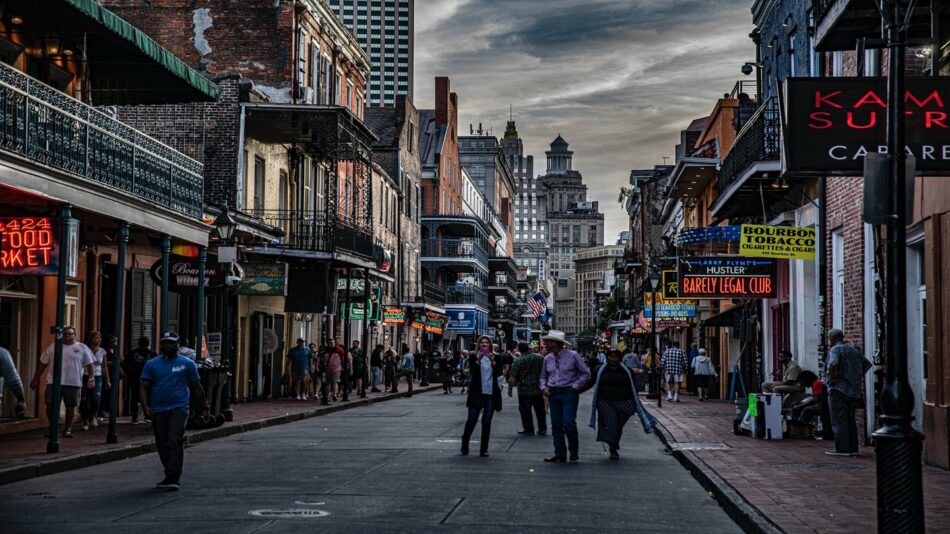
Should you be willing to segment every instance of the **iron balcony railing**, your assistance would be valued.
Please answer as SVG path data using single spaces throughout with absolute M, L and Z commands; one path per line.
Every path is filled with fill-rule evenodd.
M 487 252 L 481 243 L 476 238 L 428 238 L 421 241 L 421 257 L 427 258 L 474 259 L 487 266 L 488 258 Z
M 87 182 L 91 182 L 130 194 L 148 202 L 198 219 L 202 214 L 203 191 L 202 164 L 96 109 L 30 77 L 0 62 L 0 150 L 61 171 Z
M 446 293 L 446 305 L 457 304 L 468 304 L 477 305 L 487 309 L 489 300 L 486 291 L 480 288 L 469 285 L 448 285 L 443 287 Z
M 447 295 L 445 289 L 436 283 L 428 282 L 423 282 L 422 289 L 422 302 L 435 306 L 444 307 L 447 301 Z
M 754 114 L 738 133 L 735 141 L 724 160 L 720 170 L 717 188 L 720 194 L 728 190 L 750 166 L 757 162 L 778 160 L 780 156 L 780 134 L 779 111 L 774 99 L 768 99 Z
M 367 258 L 372 258 L 374 253 L 374 241 L 371 232 L 341 217 L 328 217 L 324 211 L 271 210 L 249 210 L 248 214 L 259 219 L 266 224 L 282 229 L 285 235 L 279 243 L 269 246 L 294 250 L 329 252 L 348 252 Z

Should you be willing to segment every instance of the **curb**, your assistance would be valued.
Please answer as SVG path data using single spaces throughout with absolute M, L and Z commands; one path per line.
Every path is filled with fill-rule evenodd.
M 88 453 L 80 453 L 73 455 L 0 470 L 0 486 L 29 479 L 136 457 L 155 452 L 156 448 L 154 442 L 139 444 Z M 342 404 L 318 407 L 300 412 L 278 415 L 238 424 L 190 432 L 185 434 L 185 448 L 202 442 L 302 420 L 408 396 L 408 391 L 383 396 L 352 401 Z M 441 383 L 424 387 L 418 387 L 413 390 L 415 394 L 428 392 L 441 388 Z
M 748 534 L 784 534 L 784 530 L 770 520 L 749 502 L 714 470 L 710 467 L 692 451 L 676 449 L 673 445 L 676 441 L 662 423 L 658 423 L 655 428 L 657 436 L 669 452 L 700 484 L 717 502 L 744 532 Z

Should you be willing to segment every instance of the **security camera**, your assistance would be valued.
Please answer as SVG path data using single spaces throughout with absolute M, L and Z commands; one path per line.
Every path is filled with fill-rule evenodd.
M 741 68 L 741 72 L 745 75 L 749 75 L 753 73 L 753 68 L 751 64 L 747 63 L 744 63 Z

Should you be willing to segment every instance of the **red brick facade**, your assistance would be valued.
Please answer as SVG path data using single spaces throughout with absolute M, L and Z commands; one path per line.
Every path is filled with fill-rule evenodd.
M 426 210 L 425 215 L 441 214 L 446 215 L 458 215 L 463 212 L 461 167 L 458 150 L 457 132 L 458 128 L 457 119 L 458 99 L 457 94 L 451 91 L 450 80 L 446 77 L 437 77 L 435 93 L 435 125 L 437 129 L 445 127 L 444 138 L 439 155 L 438 180 L 423 180 Z

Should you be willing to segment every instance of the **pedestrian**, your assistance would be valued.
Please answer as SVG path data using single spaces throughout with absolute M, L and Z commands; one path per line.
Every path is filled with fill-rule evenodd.
M 117 339 L 115 335 L 108 335 L 104 337 L 102 346 L 105 351 L 105 355 L 103 359 L 102 367 L 108 370 L 108 376 L 109 380 L 104 380 L 99 396 L 100 400 L 97 415 L 101 420 L 111 411 L 111 407 L 112 387 L 121 387 L 122 372 L 120 367 L 119 377 L 112 376 L 115 368 L 115 362 L 117 346 Z M 106 401 L 101 400 L 106 398 Z
M 288 352 L 287 359 L 290 366 L 291 382 L 293 385 L 297 401 L 306 401 L 308 397 L 309 379 L 310 350 L 305 347 L 306 340 L 302 338 L 298 338 L 296 342 L 296 346 Z
M 652 433 L 657 421 L 641 404 L 631 371 L 621 364 L 621 352 L 617 350 L 609 350 L 605 355 L 606 363 L 598 367 L 594 373 L 594 379 L 589 383 L 593 390 L 593 400 L 589 427 L 597 429 L 597 441 L 606 444 L 609 450 L 609 459 L 619 460 L 619 447 L 623 428 L 629 418 L 636 412 L 639 416 L 646 434 Z
M 353 340 L 349 353 L 352 364 L 351 369 L 351 385 L 356 394 L 361 398 L 365 398 L 366 394 L 364 387 L 364 377 L 366 370 L 366 365 L 365 356 L 358 340 Z
M 67 326 L 62 329 L 62 347 L 61 396 L 62 403 L 66 406 L 65 422 L 62 437 L 67 438 L 73 438 L 72 427 L 75 417 L 75 412 L 80 400 L 80 391 L 84 385 L 88 389 L 95 389 L 95 384 L 93 364 L 95 358 L 89 347 L 82 343 L 76 341 L 76 332 L 74 327 Z M 59 413 L 59 406 L 52 406 L 52 386 L 53 382 L 55 342 L 44 349 L 40 357 L 40 363 L 31 382 L 31 389 L 37 389 L 39 382 L 39 377 L 46 371 L 46 378 L 45 401 L 48 417 L 51 422 Z
M 320 398 L 322 379 L 322 369 L 320 363 L 321 355 L 315 343 L 308 344 L 309 352 L 309 363 L 308 368 L 310 376 L 310 380 L 309 387 L 311 396 L 313 400 L 319 400 Z
M 404 377 L 406 378 L 408 386 L 408 396 L 411 397 L 413 389 L 413 378 L 416 370 L 415 359 L 407 344 L 402 344 L 402 357 L 399 368 L 394 377 L 394 392 L 398 392 L 397 386 L 399 378 Z
M 693 379 L 695 383 L 699 402 L 708 400 L 709 383 L 718 376 L 712 361 L 706 354 L 706 349 L 698 348 L 697 355 L 692 364 Z
M 140 379 L 143 368 L 147 362 L 158 355 L 150 347 L 150 341 L 148 337 L 143 336 L 139 338 L 137 348 L 131 351 L 122 361 L 122 368 L 125 375 L 125 397 L 127 405 L 126 414 L 131 416 L 131 424 L 139 424 L 138 416 L 140 403 Z
M 453 356 L 450 351 L 444 351 L 439 361 L 436 362 L 440 378 L 442 382 L 443 390 L 444 394 L 452 394 L 452 382 L 456 364 Z
M 380 392 L 379 385 L 382 378 L 382 355 L 385 347 L 381 344 L 377 344 L 370 357 L 370 364 L 372 377 L 371 378 L 371 392 Z
M 469 378 L 468 371 L 469 360 L 471 356 L 469 350 L 462 350 L 458 364 L 459 382 L 461 386 L 460 394 L 466 394 L 466 390 Z
M 323 402 L 326 403 L 330 400 L 336 402 L 340 387 L 341 373 L 343 369 L 343 359 L 345 355 L 338 343 L 337 338 L 332 338 L 324 349 L 320 361 L 320 366 L 323 371 L 323 381 L 326 391 L 323 395 Z
M 80 410 L 81 430 L 87 431 L 90 427 L 94 428 L 98 427 L 101 398 L 104 383 L 111 389 L 111 383 L 109 379 L 109 367 L 105 365 L 106 357 L 106 351 L 102 346 L 102 337 L 100 333 L 95 331 L 89 331 L 85 339 L 85 344 L 92 352 L 94 358 L 93 363 L 93 377 L 95 384 L 94 389 L 81 389 Z M 89 379 L 84 375 L 83 382 Z
M 688 365 L 686 354 L 679 347 L 679 341 L 673 341 L 670 346 L 664 351 L 660 360 L 660 365 L 665 375 L 665 381 L 668 385 L 667 394 L 667 400 L 676 402 L 680 402 L 679 395 L 680 385 Z
M 500 412 L 502 408 L 501 390 L 498 379 L 503 376 L 504 366 L 502 355 L 493 353 L 491 339 L 487 336 L 480 336 L 476 343 L 477 351 L 469 360 L 468 364 L 471 381 L 466 402 L 468 413 L 462 438 L 461 455 L 468 455 L 470 440 L 480 415 L 481 422 L 480 457 L 489 457 L 488 450 L 491 428 L 491 424 L 494 412 Z
M 545 358 L 540 377 L 540 386 L 543 396 L 548 399 L 554 445 L 554 456 L 543 459 L 547 462 L 564 463 L 568 458 L 567 453 L 570 452 L 570 461 L 574 462 L 579 461 L 576 416 L 579 398 L 579 389 L 589 381 L 591 375 L 588 367 L 577 353 L 567 348 L 564 331 L 551 330 L 541 338 L 550 352 Z
M 829 402 L 836 448 L 825 453 L 834 456 L 858 456 L 858 441 L 855 414 L 857 407 L 861 404 L 863 393 L 863 377 L 873 365 L 861 353 L 858 349 L 846 342 L 842 330 L 834 328 L 828 331 L 828 339 L 831 346 L 828 363 L 830 397 Z
M 802 370 L 798 363 L 793 360 L 793 356 L 790 351 L 784 350 L 780 352 L 780 361 L 782 365 L 782 377 L 780 381 L 766 382 L 762 384 L 762 392 L 766 393 L 787 394 L 800 392 L 802 389 L 798 381 L 798 377 Z
M 385 379 L 384 390 L 388 392 L 397 393 L 398 389 L 396 379 L 395 377 L 398 364 L 395 351 L 391 348 L 384 353 L 384 375 Z
M 544 437 L 547 433 L 547 425 L 544 402 L 540 387 L 540 377 L 545 358 L 533 350 L 528 343 L 523 341 L 518 343 L 518 349 L 521 354 L 514 362 L 509 373 L 508 382 L 510 387 L 515 385 L 518 389 L 518 404 L 522 422 L 522 430 L 516 432 L 521 435 L 533 435 L 535 426 L 532 411 L 537 419 L 537 435 Z
M 202 418 L 207 419 L 209 410 L 195 362 L 179 354 L 179 338 L 176 332 L 166 331 L 160 338 L 160 357 L 153 358 L 146 363 L 141 376 L 140 393 L 145 413 L 153 422 L 153 430 L 157 449 L 164 469 L 165 477 L 155 486 L 159 489 L 178 490 L 183 467 L 184 433 L 193 396 L 195 405 L 202 407 Z
M 15 399 L 14 410 L 15 417 L 24 417 L 26 413 L 25 391 L 11 354 L 7 349 L 0 347 L 0 400 L 2 400 L 5 387 L 9 387 Z

